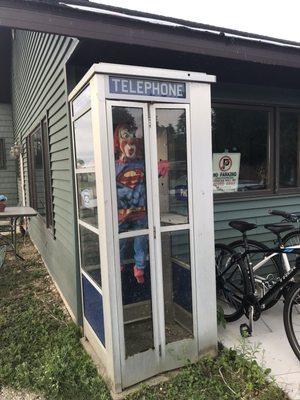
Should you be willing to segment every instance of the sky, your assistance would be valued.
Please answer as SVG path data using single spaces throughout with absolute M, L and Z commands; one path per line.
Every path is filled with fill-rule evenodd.
M 253 33 L 300 42 L 300 26 L 299 22 L 300 10 L 300 0 L 253 0 L 249 1 L 241 0 L 148 0 L 93 0 L 94 2 L 158 14 L 222 27 L 240 30 Z

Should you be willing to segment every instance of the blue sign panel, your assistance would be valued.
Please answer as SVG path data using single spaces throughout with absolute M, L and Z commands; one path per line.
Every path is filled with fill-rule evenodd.
M 153 80 L 136 78 L 126 77 L 113 76 L 109 76 L 109 93 L 114 94 L 131 95 L 138 96 L 161 97 L 184 99 L 186 98 L 186 84 L 181 82 L 167 81 Z

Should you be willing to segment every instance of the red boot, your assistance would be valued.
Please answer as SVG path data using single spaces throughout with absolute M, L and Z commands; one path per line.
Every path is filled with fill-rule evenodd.
M 138 283 L 143 284 L 144 282 L 144 270 L 140 268 L 137 268 L 135 265 L 134 267 L 134 276 L 136 279 Z

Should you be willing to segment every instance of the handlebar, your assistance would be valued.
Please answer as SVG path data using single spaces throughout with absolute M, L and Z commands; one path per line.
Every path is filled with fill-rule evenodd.
M 300 221 L 300 213 L 289 213 L 284 211 L 276 210 L 271 210 L 271 209 L 267 212 L 271 215 L 273 215 L 280 216 L 286 220 L 292 222 L 296 222 Z

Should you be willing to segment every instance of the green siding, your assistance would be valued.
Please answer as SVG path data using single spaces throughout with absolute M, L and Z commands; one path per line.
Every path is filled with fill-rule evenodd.
M 234 240 L 241 238 L 241 234 L 237 231 L 231 228 L 228 224 L 229 220 L 236 219 L 245 220 L 257 224 L 258 228 L 250 232 L 249 233 L 249 238 L 263 242 L 267 244 L 271 244 L 271 241 L 276 237 L 264 228 L 264 224 L 281 221 L 279 217 L 269 215 L 267 210 L 274 208 L 281 210 L 293 212 L 300 211 L 300 195 L 295 195 L 293 196 L 272 196 L 259 199 L 255 198 L 251 199 L 247 199 L 218 202 L 215 203 L 215 233 L 216 241 L 228 243 Z
M 17 30 L 13 42 L 12 98 L 15 133 L 17 140 L 21 142 L 26 152 L 26 137 L 47 114 L 49 123 L 51 175 L 52 179 L 54 222 L 54 231 L 48 230 L 40 217 L 32 219 L 30 226 L 30 233 L 33 240 L 69 305 L 76 317 L 80 315 L 78 292 L 78 273 L 76 266 L 75 231 L 73 209 L 73 191 L 70 144 L 70 133 L 68 128 L 66 84 L 64 74 L 64 66 L 67 58 L 75 45 L 74 39 L 56 35 Z M 28 176 L 27 156 L 25 153 L 24 164 L 26 203 L 29 204 Z
M 5 140 L 6 156 L 6 168 L 0 170 L 0 194 L 5 194 L 8 199 L 8 206 L 16 206 L 18 203 L 17 189 L 16 168 L 16 162 L 11 158 L 10 153 L 10 149 L 14 142 L 13 132 L 12 113 L 11 105 L 0 103 L 0 138 Z

